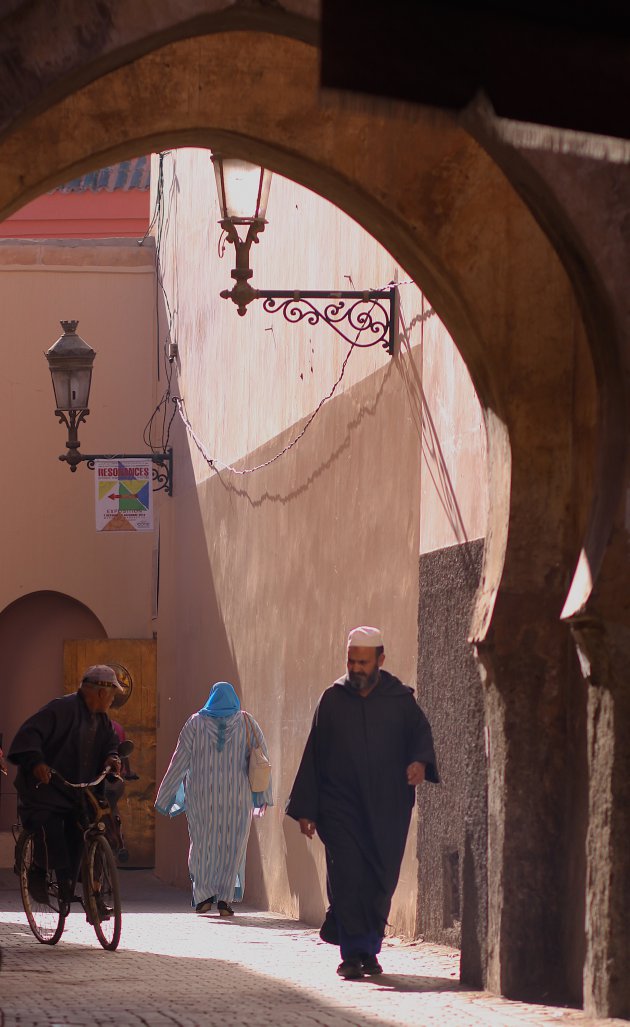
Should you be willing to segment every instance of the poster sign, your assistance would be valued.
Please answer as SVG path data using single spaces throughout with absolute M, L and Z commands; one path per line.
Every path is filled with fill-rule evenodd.
M 153 462 L 147 458 L 120 460 L 95 460 L 95 485 L 96 531 L 153 531 L 152 476 Z

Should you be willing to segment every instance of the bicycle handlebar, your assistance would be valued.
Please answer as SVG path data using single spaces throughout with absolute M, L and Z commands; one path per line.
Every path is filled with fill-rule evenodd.
M 53 768 L 51 768 L 51 774 L 57 777 L 65 785 L 71 788 L 82 789 L 94 787 L 101 783 L 107 776 L 111 776 L 118 780 L 124 781 L 120 774 L 114 773 L 109 769 L 103 770 L 99 776 L 94 780 L 90 782 L 75 783 L 67 781 L 60 773 Z

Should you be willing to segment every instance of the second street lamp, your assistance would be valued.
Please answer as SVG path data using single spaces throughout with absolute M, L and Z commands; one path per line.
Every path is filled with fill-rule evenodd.
M 67 452 L 59 457 L 68 463 L 72 472 L 76 472 L 76 467 L 85 458 L 79 454 L 78 425 L 85 420 L 89 413 L 88 403 L 91 384 L 92 368 L 96 353 L 76 332 L 78 321 L 60 321 L 64 334 L 45 352 L 51 374 L 56 403 L 55 413 L 61 423 L 65 423 L 68 430 Z
M 92 368 L 96 353 L 77 333 L 78 320 L 66 320 L 59 323 L 65 332 L 45 353 L 52 379 L 56 405 L 55 414 L 68 430 L 67 451 L 58 458 L 68 463 L 73 473 L 81 462 L 87 462 L 88 468 L 94 470 L 95 460 L 138 459 L 152 460 L 153 466 L 153 481 L 157 483 L 155 491 L 163 489 L 168 495 L 172 495 L 173 472 L 173 454 L 170 448 L 163 452 L 152 452 L 141 454 L 81 454 L 79 450 L 78 427 L 89 415 L 88 403 L 91 384 Z

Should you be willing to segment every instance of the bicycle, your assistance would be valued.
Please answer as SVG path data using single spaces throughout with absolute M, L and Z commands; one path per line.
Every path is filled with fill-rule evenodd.
M 16 844 L 16 871 L 19 877 L 22 902 L 31 931 L 41 944 L 55 945 L 62 936 L 72 902 L 79 902 L 84 910 L 88 921 L 93 926 L 99 942 L 103 948 L 112 951 L 117 948 L 121 936 L 122 913 L 116 861 L 106 836 L 106 819 L 112 815 L 109 803 L 92 792 L 111 772 L 106 770 L 92 782 L 75 784 L 67 781 L 53 769 L 52 774 L 65 786 L 81 790 L 86 801 L 82 801 L 77 823 L 83 834 L 82 851 L 69 891 L 64 895 L 63 881 L 61 889 L 54 870 L 47 868 L 45 872 L 46 902 L 38 902 L 29 889 L 29 875 L 35 864 L 34 856 L 37 832 L 24 828 L 20 831 Z M 75 895 L 78 883 L 81 883 L 81 896 Z

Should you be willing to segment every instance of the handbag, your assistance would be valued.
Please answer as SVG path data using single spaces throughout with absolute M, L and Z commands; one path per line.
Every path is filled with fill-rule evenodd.
M 248 773 L 248 778 L 252 792 L 264 792 L 268 789 L 271 779 L 271 764 L 260 745 L 254 745 L 252 739 L 253 731 L 250 719 L 248 715 L 244 713 L 246 724 L 246 731 L 249 748 Z

